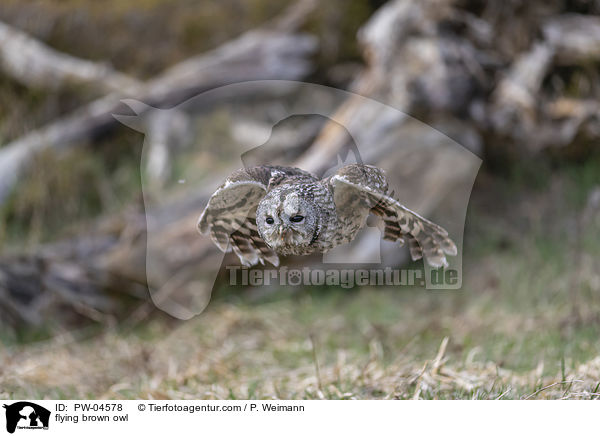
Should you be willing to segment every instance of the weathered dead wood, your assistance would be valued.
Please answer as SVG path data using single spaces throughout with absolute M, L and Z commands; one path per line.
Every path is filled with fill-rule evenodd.
M 94 101 L 58 120 L 0 148 L 0 205 L 4 202 L 17 181 L 23 169 L 36 153 L 49 147 L 59 151 L 85 141 L 98 132 L 107 129 L 118 121 L 111 114 L 120 112 L 123 107 L 120 101 L 124 98 L 135 98 L 154 106 L 174 106 L 203 91 L 235 82 L 264 79 L 299 79 L 311 71 L 311 62 L 308 58 L 316 48 L 316 42 L 313 37 L 301 34 L 292 34 L 309 11 L 313 2 L 309 1 L 293 7 L 279 19 L 274 21 L 274 26 L 249 31 L 237 38 L 209 52 L 186 60 L 172 67 L 157 77 L 147 82 L 139 89 L 126 88 Z M 291 26 L 284 30 L 280 30 L 282 23 Z
M 90 86 L 104 92 L 116 92 L 134 94 L 139 91 L 141 84 L 138 80 L 116 71 L 107 64 L 94 62 L 78 58 L 55 50 L 23 32 L 5 23 L 0 22 L 0 70 L 5 74 L 28 87 L 53 89 L 62 87 L 66 84 Z
M 599 119 L 590 112 L 590 102 L 600 99 L 596 64 L 599 58 L 600 16 L 567 13 L 557 4 L 544 5 L 532 2 L 522 11 L 501 11 L 500 2 L 490 2 L 475 16 L 468 5 L 450 0 L 413 2 L 402 0 L 394 0 L 382 7 L 362 30 L 359 37 L 370 65 L 356 90 L 378 96 L 384 101 L 392 101 L 420 119 L 447 130 L 460 143 L 474 142 L 483 145 L 483 135 L 488 156 L 530 156 L 550 148 L 591 147 L 598 143 Z M 564 111 L 557 117 L 557 105 L 576 109 Z M 462 135 L 459 125 L 467 125 L 468 136 Z
M 472 181 L 473 161 L 464 160 L 445 143 L 442 136 L 406 114 L 412 114 L 446 133 L 476 152 L 483 146 L 494 147 L 500 144 L 537 152 L 551 146 L 566 146 L 576 138 L 586 137 L 591 141 L 598 138 L 598 90 L 593 81 L 588 94 L 581 97 L 567 95 L 561 74 L 555 74 L 556 66 L 567 65 L 581 67 L 581 75 L 598 73 L 586 68 L 584 59 L 597 60 L 597 17 L 565 16 L 551 5 L 538 21 L 510 20 L 504 24 L 496 2 L 491 2 L 477 18 L 453 0 L 392 0 L 375 14 L 359 35 L 368 67 L 356 80 L 354 90 L 358 95 L 348 97 L 334 114 L 337 121 L 326 124 L 311 145 L 285 144 L 294 151 L 293 164 L 320 174 L 349 142 L 348 129 L 354 133 L 354 140 L 371 145 L 361 156 L 365 161 L 387 169 L 402 201 L 428 216 L 436 210 L 466 209 L 466 204 L 455 195 Z M 146 284 L 147 280 L 163 284 L 165 274 L 176 272 L 172 280 L 159 287 L 156 296 L 165 309 L 185 315 L 186 304 L 210 284 L 202 283 L 198 273 L 216 261 L 210 240 L 196 235 L 195 222 L 211 191 L 207 188 L 148 212 L 154 234 L 150 249 L 165 254 L 147 272 L 144 216 L 138 214 L 118 219 L 111 231 L 96 231 L 113 237 L 107 242 L 89 242 L 91 255 L 83 256 L 77 251 L 57 251 L 56 247 L 47 247 L 45 262 L 63 265 L 61 278 L 72 266 L 83 271 L 70 276 L 85 289 L 87 277 L 93 276 L 95 291 L 105 296 L 116 279 L 125 289 Z M 192 80 L 198 65 L 183 63 L 141 98 L 144 102 L 176 104 L 192 94 L 176 84 Z M 240 59 L 245 63 L 248 52 L 260 59 L 264 53 L 252 43 L 264 30 L 233 43 L 205 59 L 206 83 L 216 86 L 228 72 L 217 68 L 223 60 Z M 40 282 L 55 276 L 34 268 L 20 270 L 23 277 L 41 277 Z M 364 95 L 393 106 L 398 111 L 390 112 L 365 102 Z M 0 289 L 10 292 L 16 280 L 6 281 L 0 275 Z M 259 72 L 245 70 L 238 80 L 247 80 Z M 210 175 L 213 180 L 224 180 L 227 170 Z M 101 314 L 104 306 L 94 303 L 93 309 Z M 298 43 L 296 39 L 287 39 L 282 45 Z M 290 262 L 311 262 L 315 259 L 305 258 Z M 528 11 L 537 18 L 539 10 Z M 9 271 L 11 266 L 5 265 L 0 271 Z M 278 160 L 271 150 L 268 157 Z M 501 24 L 510 30 L 502 32 Z M 292 59 L 305 59 L 301 54 Z M 282 49 L 275 53 L 290 53 Z
M 363 34 L 363 44 L 369 60 L 368 69 L 358 81 L 356 89 L 360 93 L 383 101 L 397 108 L 392 111 L 359 95 L 349 97 L 334 114 L 335 122 L 327 123 L 314 143 L 307 143 L 303 133 L 295 138 L 307 148 L 291 163 L 320 175 L 352 139 L 369 146 L 363 149 L 360 157 L 366 162 L 380 166 L 387 170 L 393 186 L 401 187 L 396 193 L 406 204 L 428 215 L 444 201 L 452 202 L 452 194 L 462 185 L 472 182 L 474 161 L 464 160 L 459 149 L 448 146 L 452 141 L 430 127 L 407 116 L 418 96 L 407 92 L 419 71 L 414 69 L 407 76 L 396 57 L 397 45 L 403 45 L 407 37 L 402 26 L 394 26 L 401 21 L 416 22 L 427 27 L 427 23 L 413 18 L 429 16 L 422 10 L 412 11 L 406 19 L 407 8 L 422 8 L 421 3 L 395 1 L 375 16 Z M 102 272 L 93 276 L 97 293 L 110 299 L 109 289 L 114 289 L 112 283 L 116 280 L 124 286 L 145 284 L 148 279 L 158 288 L 153 296 L 162 308 L 183 318 L 193 315 L 198 306 L 197 297 L 209 295 L 213 284 L 203 282 L 202 271 L 220 261 L 210 240 L 196 233 L 196 219 L 212 191 L 207 187 L 183 198 L 147 211 L 148 228 L 144 223 L 146 217 L 140 214 L 123 216 L 110 226 L 112 239 L 90 239 L 85 258 L 76 250 L 50 248 L 45 252 L 46 262 L 69 266 L 78 265 L 80 272 L 72 277 L 86 278 L 80 284 L 89 283 L 90 271 Z M 385 28 L 390 44 L 385 52 L 376 55 L 381 38 L 387 37 L 378 33 Z M 230 168 L 207 176 L 212 180 L 222 180 L 238 163 Z M 148 302 L 135 316 L 142 317 L 154 306 Z M 147 269 L 146 259 L 147 249 L 157 254 Z M 286 259 L 290 262 L 314 262 L 313 257 Z M 278 162 L 277 150 L 269 150 L 269 162 Z M 39 270 L 41 283 L 53 278 L 44 271 Z M 146 246 L 145 230 L 153 232 L 150 247 Z M 363 244 L 349 250 L 378 249 L 375 245 L 367 247 Z M 398 247 L 394 245 L 394 260 L 402 262 Z M 108 304 L 91 306 L 99 314 Z M 6 281 L 0 281 L 0 289 L 11 290 Z M 292 148 L 299 151 L 298 144 L 287 144 L 282 150 Z M 466 209 L 466 205 L 458 200 L 457 205 Z M 347 128 L 354 133 L 350 139 Z M 379 34 L 377 39 L 369 29 Z M 235 258 L 225 260 L 235 262 Z M 166 280 L 174 272 L 174 276 Z
M 551 18 L 543 27 L 543 32 L 545 39 L 554 49 L 556 53 L 555 58 L 555 62 L 560 65 L 565 65 L 584 64 L 600 60 L 600 16 L 593 16 L 570 13 Z

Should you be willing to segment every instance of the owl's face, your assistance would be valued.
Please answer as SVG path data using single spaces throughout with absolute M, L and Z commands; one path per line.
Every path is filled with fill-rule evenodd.
M 297 189 L 288 185 L 271 191 L 259 203 L 256 214 L 257 228 L 263 240 L 275 251 L 285 254 L 304 254 L 303 248 L 310 245 L 317 229 L 318 210 L 314 201 L 299 194 Z

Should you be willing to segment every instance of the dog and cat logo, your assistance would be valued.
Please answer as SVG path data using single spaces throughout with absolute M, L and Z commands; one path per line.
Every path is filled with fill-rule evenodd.
M 16 429 L 48 429 L 51 412 L 43 407 L 31 402 L 21 401 L 8 405 L 4 405 L 6 417 L 6 429 L 10 434 L 14 433 Z

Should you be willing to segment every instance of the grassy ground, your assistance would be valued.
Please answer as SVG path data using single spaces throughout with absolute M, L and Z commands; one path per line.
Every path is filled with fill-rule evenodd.
M 600 163 L 591 159 L 589 164 L 560 169 L 529 163 L 501 176 L 479 175 L 467 223 L 463 290 L 448 292 L 382 288 L 340 289 L 300 289 L 296 293 L 217 292 L 205 313 L 182 324 L 157 316 L 136 329 L 93 327 L 49 336 L 47 331 L 12 331 L 0 325 L 0 398 L 523 398 L 600 398 L 600 235 L 598 217 L 585 206 L 599 183 Z M 109 1 L 90 7 L 80 0 L 35 0 L 25 6 L 19 0 L 5 0 L 0 7 L 0 17 L 58 49 L 74 55 L 97 60 L 110 59 L 115 68 L 144 79 L 193 54 L 212 48 L 277 14 L 285 5 L 262 0 L 201 3 L 164 0 Z M 32 176 L 0 212 L 0 244 L 36 247 L 39 242 L 63 236 L 66 222 L 77 224 L 99 214 L 121 209 L 139 198 L 139 137 L 130 132 L 102 140 L 93 151 L 87 150 L 59 159 L 48 154 L 33 165 Z M 6 143 L 93 98 L 80 90 L 31 91 L 9 79 L 0 79 L 0 100 L 11 102 L 11 111 L 0 116 L 0 142 Z M 329 83 L 328 68 L 339 63 L 359 61 L 354 33 L 380 1 L 336 2 L 323 4 L 305 28 L 325 41 L 318 63 L 317 82 Z M 232 22 L 229 15 L 247 9 L 243 20 Z M 154 31 L 167 23 L 165 32 Z
M 63 333 L 51 339 L 24 345 L 4 331 L 5 348 L 0 351 L 0 398 L 295 398 L 414 398 L 431 399 L 600 398 L 600 244 L 599 219 L 585 203 L 594 188 L 597 167 L 591 164 L 573 171 L 565 170 L 530 189 L 517 189 L 510 183 L 481 174 L 478 180 L 467 223 L 465 254 L 465 284 L 462 291 L 427 291 L 406 288 L 312 289 L 258 296 L 250 290 L 242 293 L 217 292 L 205 313 L 191 321 L 178 323 L 158 317 L 135 329 L 87 330 Z

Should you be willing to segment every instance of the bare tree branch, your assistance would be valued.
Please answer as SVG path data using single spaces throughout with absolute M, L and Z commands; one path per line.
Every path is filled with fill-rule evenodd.
M 68 83 L 90 85 L 106 92 L 115 91 L 119 92 L 134 93 L 140 89 L 141 83 L 137 80 L 115 70 L 106 64 L 80 59 L 55 50 L 23 32 L 5 23 L 0 22 L 0 70 L 5 74 L 25 85 L 36 88 L 59 88 Z
M 289 13 L 294 18 L 286 31 L 274 30 L 269 27 L 248 31 L 237 38 L 207 53 L 196 56 L 177 64 L 140 87 L 128 87 L 91 102 L 72 113 L 46 126 L 32 132 L 0 148 L 0 205 L 4 202 L 17 181 L 23 169 L 38 151 L 48 148 L 61 150 L 86 140 L 96 133 L 112 126 L 117 122 L 112 114 L 122 108 L 121 99 L 133 97 L 155 106 L 173 106 L 200 92 L 235 82 L 264 79 L 298 79 L 306 75 L 312 69 L 309 57 L 316 50 L 316 39 L 308 35 L 288 33 L 294 31 L 311 9 L 304 7 L 299 15 L 298 7 L 294 6 L 274 23 L 281 23 Z M 312 0 L 300 3 L 313 4 Z

